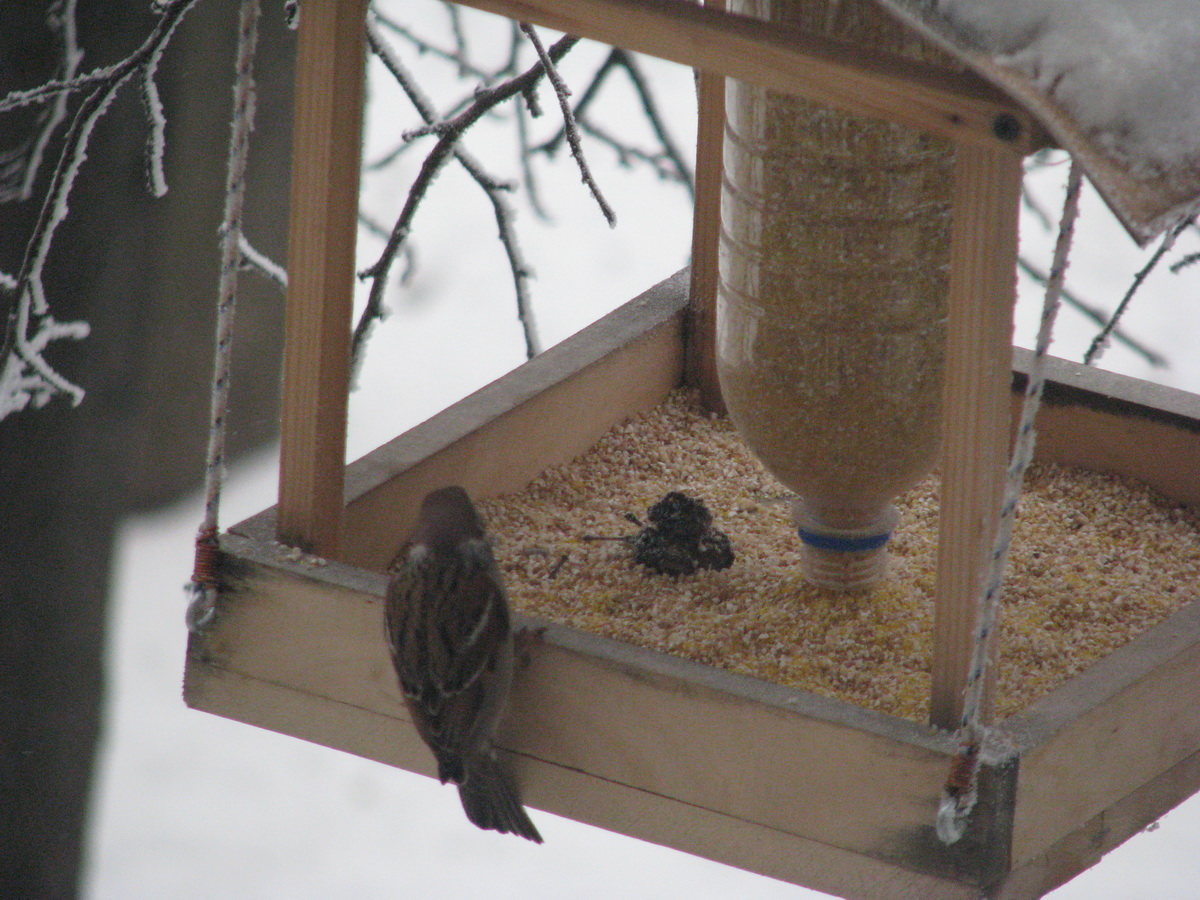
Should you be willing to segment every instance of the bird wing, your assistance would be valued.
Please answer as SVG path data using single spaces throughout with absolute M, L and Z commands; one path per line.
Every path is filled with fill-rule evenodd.
M 507 600 L 499 576 L 489 554 L 485 564 L 475 565 L 475 560 L 464 566 L 459 577 L 461 588 L 441 603 L 437 612 L 436 629 L 438 641 L 431 641 L 432 667 L 437 674 L 443 692 L 449 695 L 465 690 L 477 681 L 491 666 L 502 651 L 503 644 L 511 638 Z
M 488 692 L 496 687 L 489 677 L 507 651 L 504 644 L 511 639 L 508 607 L 499 572 L 484 541 L 449 560 L 415 554 L 395 572 L 389 588 L 385 612 L 387 635 L 396 672 L 423 737 L 438 751 L 460 752 L 472 750 L 486 732 L 495 702 Z
M 395 566 L 388 588 L 385 605 L 385 630 L 393 664 L 403 691 L 410 700 L 419 698 L 429 693 L 432 682 L 429 676 L 428 654 L 423 633 L 427 630 L 425 606 L 421 601 L 427 588 L 427 572 L 413 561 L 408 561 Z

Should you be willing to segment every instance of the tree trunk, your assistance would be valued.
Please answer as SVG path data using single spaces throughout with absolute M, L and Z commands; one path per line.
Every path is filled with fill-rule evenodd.
M 188 13 L 162 63 L 158 81 L 167 111 L 168 196 L 156 201 L 147 191 L 143 148 L 147 129 L 136 82 L 130 81 L 98 125 L 47 266 L 47 294 L 56 319 L 90 321 L 91 336 L 50 350 L 52 365 L 88 392 L 75 410 L 61 399 L 0 421 L 0 793 L 0 897 L 45 899 L 76 897 L 104 692 L 105 607 L 113 542 L 121 517 L 133 509 L 157 505 L 195 486 L 203 472 L 220 221 L 236 29 L 237 0 L 207 0 Z M 260 111 L 254 151 L 248 225 L 259 248 L 281 261 L 286 244 L 287 176 L 290 142 L 291 37 L 279 13 L 265 19 L 258 68 Z M 282 296 L 252 276 L 241 299 L 231 452 L 242 452 L 274 436 Z M 42 4 L 14 3 L 0 5 L 0 92 L 33 86 L 53 75 L 58 49 Z M 142 42 L 154 23 L 148 5 L 104 0 L 80 4 L 78 23 L 84 71 L 118 60 Z M 33 199 L 0 205 L 0 269 L 15 275 L 61 144 L 53 143 Z M 1 153 L 26 136 L 34 111 L 5 114 Z M 161 598 L 179 604 L 182 629 L 183 596 Z

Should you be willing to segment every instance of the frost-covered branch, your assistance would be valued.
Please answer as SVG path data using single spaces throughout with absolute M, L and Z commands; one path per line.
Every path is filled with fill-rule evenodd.
M 531 271 L 521 252 L 513 223 L 514 213 L 505 195 L 513 187 L 488 174 L 477 160 L 460 145 L 453 149 L 453 156 L 483 191 L 492 205 L 501 241 L 507 256 L 515 290 L 518 315 L 524 334 L 527 357 L 531 358 L 542 350 L 534 322 L 528 284 Z M 428 125 L 436 123 L 436 111 L 431 101 L 424 94 L 414 78 L 384 40 L 373 17 L 369 17 L 367 35 L 370 48 L 377 55 L 405 93 L 424 122 Z M 464 43 L 460 35 L 459 44 Z
M 40 118 L 38 133 L 13 153 L 0 177 L 0 202 L 30 199 L 48 144 L 66 117 L 68 96 L 62 92 L 43 112 Z M 76 0 L 67 0 L 58 11 L 52 10 L 48 15 L 48 25 L 61 33 L 61 58 L 59 69 L 62 79 L 73 79 L 83 55 L 79 47 L 76 25 Z
M 616 152 L 620 165 L 627 166 L 634 160 L 646 163 L 652 167 L 660 178 L 677 181 L 685 186 L 690 196 L 694 201 L 694 180 L 690 170 L 664 123 L 647 80 L 638 63 L 636 55 L 621 48 L 612 48 L 605 60 L 595 73 L 573 109 L 574 118 L 583 132 L 610 146 Z M 618 69 L 625 72 L 638 97 L 644 115 L 661 146 L 660 152 L 648 152 L 610 134 L 587 116 L 587 109 L 598 96 L 609 75 Z M 553 153 L 568 136 L 564 126 L 549 140 L 534 149 L 541 152 Z
M 1096 362 L 1107 346 L 1110 338 L 1133 298 L 1147 278 L 1159 264 L 1163 258 L 1173 247 L 1177 238 L 1194 220 L 1188 219 L 1168 231 L 1159 246 L 1145 266 L 1136 274 L 1129 288 L 1110 318 L 1093 340 L 1082 360 L 1086 366 Z
M 470 127 L 502 103 L 516 96 L 528 94 L 546 74 L 545 64 L 540 60 L 520 75 L 493 87 L 482 87 L 475 93 L 472 104 L 449 119 L 440 119 L 410 133 L 411 137 L 437 135 L 437 141 L 426 157 L 408 192 L 405 203 L 389 235 L 385 247 L 377 261 L 361 273 L 360 277 L 371 282 L 367 303 L 354 331 L 352 348 L 356 366 L 360 364 L 364 345 L 375 323 L 384 316 L 383 298 L 390 270 L 397 255 L 406 244 L 417 209 L 425 198 L 435 177 L 455 154 L 459 142 Z M 578 42 L 578 38 L 568 35 L 559 39 L 545 54 L 546 59 L 556 63 Z
M 239 234 L 238 245 L 240 251 L 242 266 L 256 270 L 285 290 L 288 284 L 288 276 L 285 269 L 252 246 L 244 234 Z
M 180 19 L 198 0 L 168 0 L 155 6 L 160 18 L 152 32 L 140 47 L 122 61 L 79 77 L 73 75 L 81 52 L 74 46 L 74 25 L 64 19 L 63 26 L 73 62 L 65 67 L 64 77 L 30 90 L 11 93 L 0 102 L 0 112 L 65 96 L 76 91 L 87 91 L 71 121 L 63 141 L 63 147 L 17 276 L 12 286 L 3 342 L 0 346 L 0 419 L 29 406 L 42 407 L 55 395 L 66 395 L 76 405 L 83 399 L 83 390 L 52 369 L 42 354 L 53 340 L 86 338 L 89 330 L 85 322 L 56 322 L 45 293 L 43 271 L 58 227 L 68 214 L 71 188 L 87 154 L 89 140 L 96 122 L 104 115 L 118 91 L 133 75 L 141 73 L 145 85 L 153 80 L 154 70 Z M 73 2 L 63 6 L 63 16 L 74 15 Z M 161 160 L 151 162 L 151 171 L 161 171 Z M 157 97 L 157 91 L 146 87 L 147 96 Z M 156 150 L 161 150 L 161 141 L 151 137 Z M 152 130 L 159 129 L 152 114 Z
M 572 155 L 579 168 L 583 182 L 588 187 L 610 227 L 615 226 L 616 220 L 615 213 L 601 192 L 590 170 L 583 152 L 577 124 L 569 102 L 570 92 L 532 25 L 521 22 L 520 27 L 535 49 L 558 99 L 563 118 L 563 126 Z

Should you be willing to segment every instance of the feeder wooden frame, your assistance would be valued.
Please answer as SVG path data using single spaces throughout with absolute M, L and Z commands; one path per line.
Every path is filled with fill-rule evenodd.
M 934 706 L 953 719 L 982 559 L 992 531 L 1011 406 L 1010 342 L 1020 161 L 1040 133 L 1028 115 L 977 78 L 880 56 L 675 0 L 466 0 L 473 5 L 703 67 L 694 271 L 680 273 L 574 337 L 343 470 L 345 374 L 319 361 L 343 358 L 349 327 L 353 233 L 360 127 L 334 98 L 361 97 L 363 0 L 308 0 L 301 23 L 280 503 L 220 537 L 226 581 L 214 626 L 189 642 L 184 696 L 198 708 L 430 775 L 434 767 L 404 710 L 382 637 L 383 571 L 427 490 L 453 481 L 481 497 L 520 489 L 541 471 L 584 452 L 610 427 L 657 404 L 683 380 L 697 385 L 716 404 L 712 337 L 722 75 L 748 78 L 844 108 L 927 128 L 958 141 L 948 377 L 945 469 Z M 954 746 L 948 733 L 551 624 L 529 667 L 519 673 L 501 740 L 532 806 L 849 898 L 1033 898 L 1062 883 L 1200 787 L 1200 712 L 1188 696 L 1200 673 L 1200 605 L 1195 603 L 997 728 L 982 769 L 981 798 L 966 839 L 948 849 L 936 841 L 931 824 Z M 1039 458 L 1139 477 L 1180 502 L 1200 503 L 1200 399 L 1065 363 L 1055 363 L 1040 426 Z M 1002 142 L 992 128 L 999 115 L 1018 123 L 1019 140 Z M 319 562 L 288 549 L 280 539 L 329 557 Z

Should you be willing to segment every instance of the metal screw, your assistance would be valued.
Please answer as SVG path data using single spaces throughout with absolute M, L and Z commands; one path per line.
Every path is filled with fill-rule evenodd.
M 995 117 L 992 124 L 993 132 L 998 139 L 1007 142 L 1015 141 L 1021 135 L 1021 125 L 1018 119 L 1010 113 L 1003 113 Z

